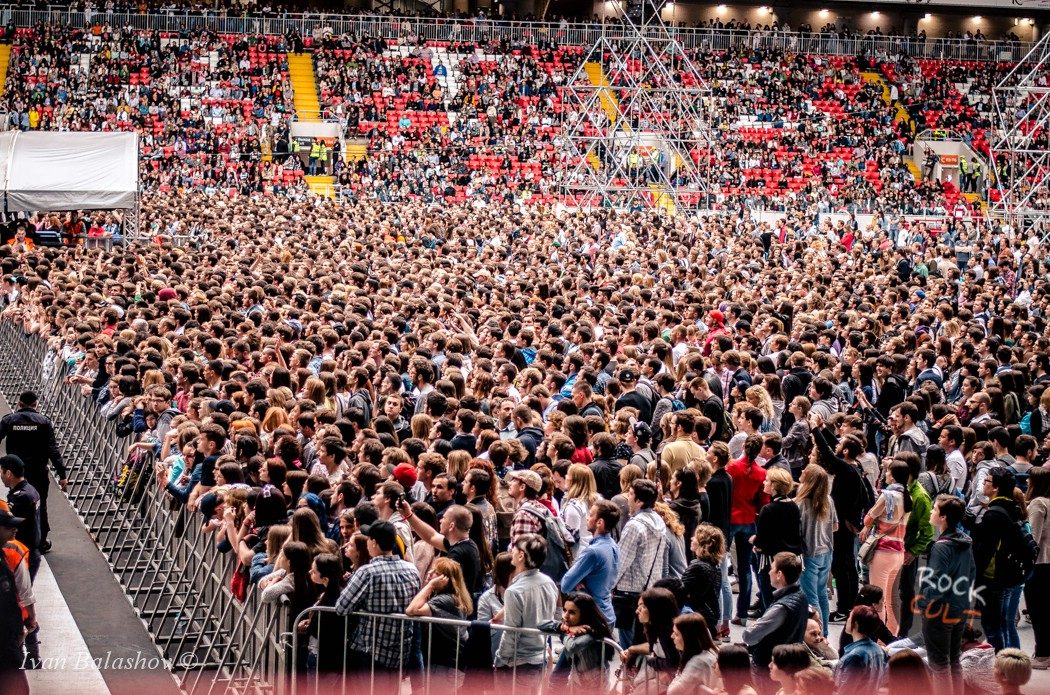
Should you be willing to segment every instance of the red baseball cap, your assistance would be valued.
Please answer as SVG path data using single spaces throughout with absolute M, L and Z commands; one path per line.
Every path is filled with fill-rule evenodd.
M 407 490 L 416 484 L 417 480 L 416 468 L 412 464 L 406 463 L 401 463 L 396 466 L 393 472 L 393 478 Z

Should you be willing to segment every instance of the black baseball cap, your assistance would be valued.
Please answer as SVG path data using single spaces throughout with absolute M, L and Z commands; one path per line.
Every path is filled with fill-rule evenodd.
M 380 549 L 384 552 L 390 552 L 395 548 L 397 534 L 395 526 L 388 522 L 378 521 L 374 523 L 361 528 L 362 534 L 376 542 Z
M 18 528 L 26 520 L 23 518 L 14 516 L 10 512 L 6 511 L 0 510 L 0 526 L 10 528 Z

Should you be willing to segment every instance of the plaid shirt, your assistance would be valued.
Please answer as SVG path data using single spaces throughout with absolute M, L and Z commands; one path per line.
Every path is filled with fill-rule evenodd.
M 635 593 L 640 593 L 648 589 L 657 581 L 664 577 L 667 551 L 665 539 L 666 525 L 660 517 L 650 509 L 643 509 L 633 516 L 624 527 L 619 543 L 620 549 L 619 573 L 613 588 L 620 591 Z
M 543 524 L 541 520 L 551 513 L 543 504 L 535 500 L 524 499 L 513 517 L 510 531 L 511 545 L 521 536 L 525 534 L 544 534 Z M 531 507 L 536 513 L 526 512 L 526 507 Z
M 363 612 L 383 614 L 403 614 L 420 587 L 420 579 L 415 566 L 395 556 L 377 556 L 353 573 L 348 584 L 342 592 L 336 604 L 337 614 L 344 615 L 354 612 Z M 412 645 L 413 627 L 404 620 L 363 618 L 354 632 L 350 645 L 350 650 L 372 654 L 377 664 L 390 668 L 398 668 L 399 664 L 407 664 Z

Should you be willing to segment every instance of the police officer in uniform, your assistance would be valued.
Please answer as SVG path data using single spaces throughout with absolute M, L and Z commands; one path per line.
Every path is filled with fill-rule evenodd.
M 16 540 L 22 543 L 30 550 L 29 567 L 31 577 L 34 581 L 40 564 L 40 524 L 39 517 L 40 497 L 38 492 L 25 478 L 25 464 L 19 457 L 12 455 L 0 456 L 0 479 L 8 489 L 7 501 L 12 515 L 25 519 L 16 533 Z
M 47 512 L 47 500 L 50 483 L 47 466 L 50 461 L 59 479 L 60 488 L 64 492 L 68 487 L 67 474 L 50 419 L 36 410 L 37 395 L 30 391 L 25 391 L 20 395 L 17 410 L 0 419 L 0 442 L 7 440 L 7 453 L 21 458 L 25 465 L 25 477 L 39 494 L 40 531 L 39 550 L 45 554 L 52 548 L 48 536 L 50 529 Z

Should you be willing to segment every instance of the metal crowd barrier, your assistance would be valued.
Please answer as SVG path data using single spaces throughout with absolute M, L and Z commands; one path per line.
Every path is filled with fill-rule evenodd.
M 15 402 L 20 391 L 31 389 L 38 393 L 41 411 L 52 419 L 59 444 L 68 468 L 68 497 L 176 678 L 187 693 L 227 692 L 231 690 L 281 694 L 287 692 L 287 646 L 280 628 L 289 615 L 284 605 L 260 604 L 254 591 L 243 604 L 234 598 L 230 585 L 236 557 L 219 551 L 212 536 L 204 533 L 200 517 L 189 513 L 183 506 L 173 510 L 166 493 L 156 482 L 153 456 L 143 457 L 137 478 L 118 483 L 133 437 L 118 437 L 114 424 L 100 417 L 93 402 L 72 385 L 65 383 L 65 370 L 40 336 L 26 335 L 22 327 L 8 320 L 0 323 L 0 389 L 9 402 Z
M 357 611 L 345 617 L 338 615 L 334 608 L 314 606 L 302 611 L 293 622 L 293 626 L 313 617 L 318 621 L 335 620 L 342 625 L 342 645 L 350 645 L 351 622 L 356 622 L 358 629 L 371 630 L 371 653 L 375 652 L 378 621 L 397 622 L 402 643 L 416 634 L 412 652 L 403 655 L 396 668 L 383 669 L 372 662 L 370 669 L 355 672 L 347 662 L 345 648 L 339 669 L 322 673 L 319 669 L 298 673 L 291 680 L 291 695 L 332 695 L 351 692 L 355 695 L 380 695 L 394 683 L 401 692 L 407 680 L 413 695 L 443 695 L 460 692 L 471 693 L 489 690 L 517 695 L 521 693 L 547 691 L 556 661 L 556 643 L 552 634 L 535 629 L 435 617 L 413 617 L 402 614 L 385 615 Z M 494 670 L 474 667 L 478 655 L 468 652 L 457 639 L 451 665 L 433 665 L 431 656 L 435 648 L 433 629 L 422 635 L 424 626 L 448 626 L 466 632 L 480 628 L 492 633 L 511 633 L 541 638 L 545 644 L 543 667 L 532 675 L 520 677 L 517 665 Z M 602 653 L 610 656 L 599 676 L 602 687 L 575 688 L 572 683 L 557 692 L 598 694 L 617 692 L 620 682 L 615 667 L 619 665 L 620 646 L 613 639 L 602 640 Z M 292 653 L 297 655 L 303 646 L 301 634 L 293 629 Z M 490 644 L 486 635 L 485 649 Z M 643 688 L 638 695 L 646 695 Z
M 289 14 L 278 17 L 226 16 L 210 13 L 190 12 L 126 13 L 98 11 L 87 13 L 53 5 L 47 9 L 26 9 L 15 6 L 2 9 L 2 15 L 19 27 L 32 26 L 42 21 L 87 28 L 97 23 L 147 30 L 177 32 L 207 29 L 222 33 L 284 35 L 294 32 L 307 37 L 315 32 L 339 35 L 374 36 L 393 39 L 414 35 L 426 40 L 446 41 L 493 42 L 504 40 L 515 42 L 549 41 L 564 45 L 591 46 L 600 36 L 615 40 L 629 37 L 630 29 L 616 23 L 550 22 L 527 22 L 481 19 L 464 19 L 355 15 Z M 985 41 L 939 38 L 925 39 L 915 36 L 858 36 L 840 37 L 832 34 L 707 28 L 669 27 L 670 31 L 685 47 L 721 51 L 756 48 L 838 55 L 849 55 L 903 52 L 918 58 L 969 60 L 1015 63 L 1025 57 L 1034 44 L 1030 42 Z M 658 38 L 658 29 L 648 29 L 649 33 Z

